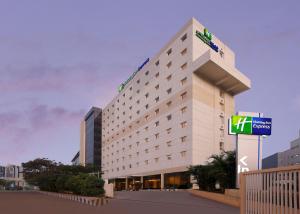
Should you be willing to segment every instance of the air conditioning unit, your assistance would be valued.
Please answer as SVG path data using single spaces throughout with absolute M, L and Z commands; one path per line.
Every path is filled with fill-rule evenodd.
M 225 100 L 222 98 L 220 98 L 220 104 L 223 105 L 225 104 Z
M 222 119 L 225 115 L 225 113 L 224 112 L 220 112 L 220 117 L 222 117 Z

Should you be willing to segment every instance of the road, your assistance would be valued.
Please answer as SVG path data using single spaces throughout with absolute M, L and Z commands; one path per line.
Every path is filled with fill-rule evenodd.
M 212 201 L 193 196 L 184 191 L 175 192 L 145 191 L 141 191 L 139 192 L 117 192 L 115 199 L 110 200 L 108 204 L 101 207 L 93 207 L 88 205 L 84 205 L 77 202 L 56 198 L 57 197 L 43 195 L 39 193 L 27 193 L 23 192 L 15 193 L 0 193 L 0 208 L 1 214 L 69 214 L 80 214 L 84 213 L 89 214 L 103 213 L 108 214 L 116 214 L 120 213 L 125 214 L 157 214 L 161 213 L 184 214 L 188 213 L 191 214 L 195 213 L 200 214 L 239 214 L 239 209 L 228 206 Z

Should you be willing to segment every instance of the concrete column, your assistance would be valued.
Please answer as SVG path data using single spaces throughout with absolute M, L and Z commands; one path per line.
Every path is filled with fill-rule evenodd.
M 145 188 L 144 187 L 143 175 L 142 177 L 141 175 L 141 181 L 140 179 L 141 183 L 141 189 Z
M 125 180 L 125 190 L 128 190 L 128 177 L 126 177 Z
M 161 173 L 161 189 L 164 189 L 164 173 Z

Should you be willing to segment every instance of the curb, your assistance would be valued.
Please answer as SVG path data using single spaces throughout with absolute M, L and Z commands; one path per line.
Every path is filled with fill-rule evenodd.
M 108 199 L 104 197 L 99 198 L 97 197 L 91 197 L 75 195 L 70 194 L 58 193 L 42 191 L 36 191 L 42 194 L 44 194 L 50 196 L 54 196 L 60 198 L 75 201 L 84 204 L 97 207 L 98 206 L 102 206 L 108 203 Z

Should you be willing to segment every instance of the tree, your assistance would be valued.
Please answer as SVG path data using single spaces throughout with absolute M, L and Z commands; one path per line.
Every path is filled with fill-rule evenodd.
M 66 165 L 50 160 L 43 158 L 39 158 L 22 164 L 23 168 L 24 177 L 27 182 L 32 185 L 38 186 L 41 190 L 55 192 L 65 192 L 67 191 L 76 194 L 91 196 L 97 196 L 103 194 L 104 192 L 103 188 L 104 182 L 101 178 L 97 178 L 97 177 L 93 175 L 88 175 L 93 172 L 94 174 L 99 172 L 99 167 L 93 165 L 81 166 Z
M 236 172 L 236 153 L 232 151 L 227 151 L 229 152 L 224 152 L 218 155 L 213 155 L 209 158 L 210 162 L 206 165 L 202 165 L 192 166 L 189 169 L 190 174 L 196 179 L 200 189 L 207 191 L 216 191 L 215 186 L 216 182 L 219 182 L 222 193 L 227 188 L 235 188 Z

